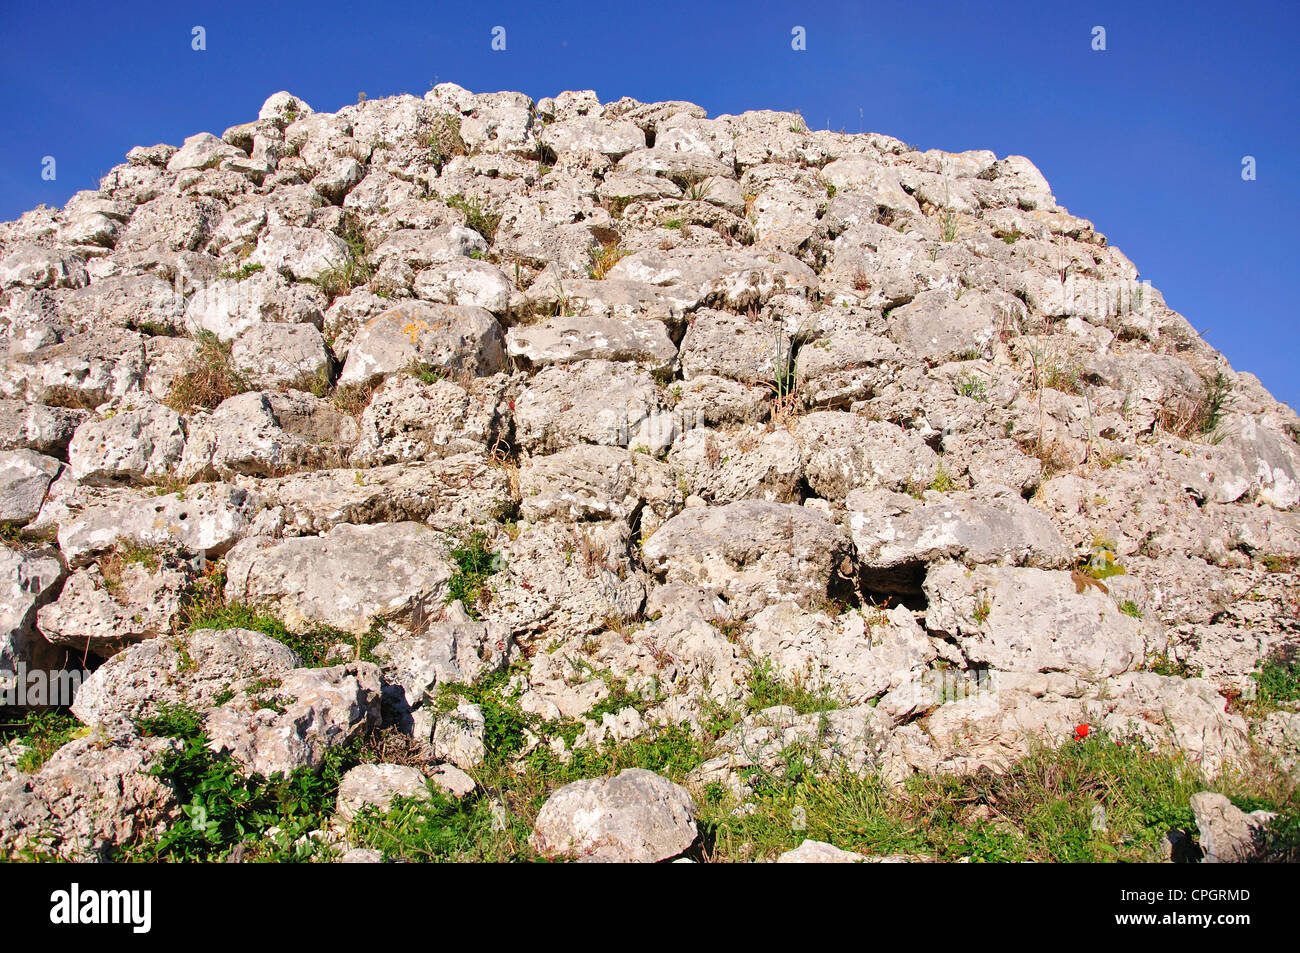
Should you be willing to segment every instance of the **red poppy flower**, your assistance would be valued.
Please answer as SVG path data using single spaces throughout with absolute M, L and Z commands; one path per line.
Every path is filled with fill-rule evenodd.
M 1087 723 L 1076 726 L 1074 735 L 1076 740 L 1082 741 L 1088 737 L 1090 731 L 1090 727 Z

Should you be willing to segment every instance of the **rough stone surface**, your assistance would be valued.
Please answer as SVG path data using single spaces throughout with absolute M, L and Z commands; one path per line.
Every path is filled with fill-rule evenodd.
M 1000 771 L 1087 726 L 1109 741 L 1178 753 L 1210 778 L 1300 766 L 1300 715 L 1288 701 L 1251 702 L 1263 666 L 1294 666 L 1300 644 L 1300 416 L 1227 361 L 1095 225 L 1060 206 L 1031 160 L 984 151 L 920 151 L 884 134 L 812 130 L 800 114 L 766 109 L 715 117 L 687 102 L 602 101 L 592 89 L 533 98 L 439 83 L 422 95 L 383 96 L 321 113 L 286 90 L 222 133 L 132 149 L 91 188 L 0 226 L 0 677 L 22 664 L 64 678 L 91 669 L 73 713 L 92 729 L 35 772 L 19 739 L 0 748 L 0 855 L 43 849 L 66 859 L 104 858 L 187 817 L 148 772 L 170 743 L 140 737 L 131 720 L 171 703 L 194 707 L 216 750 L 242 772 L 319 768 L 329 750 L 382 727 L 375 745 L 481 817 L 480 766 L 545 755 L 572 766 L 595 746 L 657 750 L 667 733 L 692 732 L 707 749 L 690 785 L 721 784 L 746 799 L 771 777 L 849 771 L 899 786 L 915 773 Z M 562 811 L 544 852 L 660 856 L 637 832 L 643 810 L 627 804 L 604 822 Z M 1236 832 L 1256 824 L 1202 797 L 1200 815 L 1215 856 L 1243 855 Z M 248 611 L 324 667 L 251 630 L 188 631 L 197 617 L 239 619 Z M 675 794 L 638 784 L 674 841 L 692 833 Z M 298 841 L 296 851 L 352 846 L 341 817 Z M 810 842 L 785 862 L 836 853 Z M 427 789 L 409 769 L 392 790 Z M 600 801 L 608 778 L 575 799 Z
M 1261 859 L 1265 852 L 1265 830 L 1271 813 L 1258 811 L 1248 814 L 1235 806 L 1224 795 L 1207 792 L 1201 792 L 1192 796 L 1190 804 L 1199 830 L 1201 848 L 1204 853 L 1203 863 L 1234 863 L 1249 862 Z
M 504 353 L 501 329 L 491 313 L 481 308 L 413 302 L 391 309 L 370 320 L 353 339 L 340 379 L 341 383 L 363 382 L 375 376 L 390 374 L 412 365 L 465 370 L 474 375 L 490 374 L 502 369 Z
M 409 613 L 420 600 L 441 603 L 452 575 L 445 538 L 419 523 L 404 522 L 361 526 L 339 523 L 322 535 L 272 541 L 254 537 L 237 544 L 227 556 L 226 597 L 236 601 L 274 606 L 286 624 L 297 629 L 323 623 L 356 633 L 365 632 L 377 617 Z M 373 573 L 376 566 L 385 567 L 381 577 Z
M 568 856 L 591 862 L 658 862 L 684 852 L 696 839 L 695 806 L 688 792 L 657 774 L 640 769 L 628 769 L 609 779 L 576 781 L 554 792 L 540 811 L 529 843 L 540 853 L 547 856 Z
M 23 524 L 30 522 L 37 516 L 45 500 L 50 484 L 63 467 L 58 460 L 28 449 L 0 451 L 0 523 Z
M 347 821 L 364 809 L 371 808 L 381 814 L 389 809 L 397 798 L 429 800 L 429 793 L 424 776 L 417 768 L 394 764 L 364 764 L 349 770 L 340 781 L 336 809 L 339 815 Z

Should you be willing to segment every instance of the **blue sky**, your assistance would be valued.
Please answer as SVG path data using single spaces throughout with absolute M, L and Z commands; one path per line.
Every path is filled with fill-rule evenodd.
M 690 99 L 715 115 L 753 108 L 799 109 L 812 127 L 884 132 L 921 147 L 1027 155 L 1043 170 L 1060 204 L 1091 220 L 1238 369 L 1256 373 L 1279 399 L 1300 407 L 1294 279 L 1300 214 L 1299 5 L 1293 2 L 946 2 L 911 0 L 863 3 L 676 2 L 456 3 L 249 3 L 23 4 L 2 0 L 0 58 L 5 104 L 0 114 L 0 220 L 42 203 L 60 205 L 78 189 L 89 188 L 134 145 L 169 142 L 253 119 L 264 97 L 283 87 L 323 110 L 398 92 L 424 93 L 434 81 L 454 81 L 474 91 L 521 90 L 537 98 L 566 89 L 595 89 L 603 99 Z M 57 160 L 57 180 L 42 181 L 40 160 L 50 154 Z M 191 28 L 206 28 L 207 51 L 191 50 Z M 1107 50 L 1091 50 L 1092 28 L 1106 27 Z M 505 26 L 507 50 L 491 50 L 491 30 Z M 791 50 L 791 29 L 806 29 L 807 50 Z M 1257 180 L 1241 180 L 1245 155 L 1256 157 Z

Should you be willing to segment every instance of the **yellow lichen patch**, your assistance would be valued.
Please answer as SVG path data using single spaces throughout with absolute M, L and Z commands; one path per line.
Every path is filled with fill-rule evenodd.
M 428 322 L 423 320 L 417 320 L 408 323 L 402 327 L 402 333 L 408 336 L 410 341 L 413 346 L 417 345 L 420 336 L 430 329 Z

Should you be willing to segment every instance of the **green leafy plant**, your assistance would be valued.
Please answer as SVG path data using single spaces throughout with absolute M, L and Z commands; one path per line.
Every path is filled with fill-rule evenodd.
M 1266 710 L 1274 710 L 1280 706 L 1300 701 L 1300 651 L 1294 646 L 1286 646 L 1275 651 L 1251 676 L 1256 684 L 1256 703 Z
M 357 288 L 366 285 L 374 275 L 374 269 L 367 259 L 354 256 L 345 263 L 322 271 L 311 280 L 321 291 L 329 302 L 333 302 L 336 298 L 347 295 Z
M 1094 542 L 1089 556 L 1078 565 L 1077 571 L 1082 574 L 1098 580 L 1103 580 L 1113 576 L 1126 574 L 1123 566 L 1119 564 L 1115 551 L 1115 543 L 1108 538 L 1101 536 L 1094 536 Z
M 243 775 L 233 761 L 212 751 L 199 714 L 185 707 L 164 707 L 155 715 L 139 719 L 136 725 L 144 736 L 175 738 L 180 743 L 177 750 L 167 753 L 150 773 L 168 782 L 181 805 L 182 821 L 168 825 L 161 835 L 127 846 L 124 859 L 147 861 L 216 861 L 228 858 L 235 849 L 245 850 L 256 858 L 276 860 L 306 860 L 322 849 L 305 835 L 325 825 L 332 814 L 341 777 L 356 761 L 356 746 L 328 750 L 319 770 L 298 769 L 286 776 L 278 774 L 268 779 L 256 774 Z
M 957 389 L 959 394 L 979 402 L 986 402 L 988 398 L 986 381 L 980 377 L 964 370 L 957 379 Z
M 447 601 L 460 600 L 469 614 L 478 619 L 478 612 L 490 602 L 491 593 L 487 583 L 490 576 L 502 570 L 505 566 L 504 558 L 489 548 L 487 534 L 479 529 L 471 533 L 449 554 L 456 567 L 449 585 Z
M 245 263 L 239 267 L 222 272 L 219 277 L 223 279 L 243 280 L 264 271 L 264 265 L 253 263 Z
M 39 770 L 60 747 L 89 730 L 82 727 L 78 720 L 66 710 L 27 710 L 19 720 L 0 725 L 0 741 L 7 743 L 16 741 L 26 748 L 15 762 L 18 769 L 26 773 L 33 773 Z

